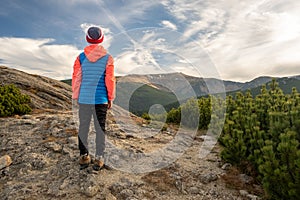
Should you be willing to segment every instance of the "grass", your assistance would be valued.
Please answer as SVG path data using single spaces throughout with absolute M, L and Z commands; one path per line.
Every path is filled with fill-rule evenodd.
M 248 183 L 243 182 L 240 177 L 241 172 L 238 168 L 234 167 L 231 167 L 225 174 L 220 177 L 225 181 L 227 187 L 232 189 L 239 190 L 245 190 L 252 194 L 259 196 L 263 196 L 264 195 L 264 191 L 261 185 L 259 185 L 254 179 L 252 182 Z
M 152 172 L 151 172 L 146 175 L 142 177 L 142 180 L 146 182 L 148 184 L 152 185 L 157 191 L 162 192 L 168 192 L 173 189 L 176 189 L 176 180 L 172 177 L 171 177 L 169 172 L 165 169 L 164 169 L 156 171 Z

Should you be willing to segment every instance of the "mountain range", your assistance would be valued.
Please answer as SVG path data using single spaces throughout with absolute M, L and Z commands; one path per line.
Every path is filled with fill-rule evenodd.
M 197 97 L 197 98 L 211 94 L 225 93 L 228 95 L 233 95 L 237 92 L 243 92 L 250 90 L 254 96 L 260 93 L 262 85 L 268 85 L 274 79 L 278 82 L 279 86 L 283 91 L 285 93 L 291 93 L 293 86 L 300 92 L 300 75 L 289 77 L 278 77 L 262 76 L 245 83 L 211 78 L 203 78 L 190 76 L 180 73 L 172 73 L 168 74 L 135 75 L 129 75 L 121 77 L 117 77 L 117 94 L 116 103 L 123 107 L 123 103 L 128 104 L 124 98 L 128 100 L 130 97 L 129 104 L 129 110 L 134 113 L 139 115 L 147 111 L 155 104 L 160 104 L 164 106 L 167 111 L 174 107 L 176 108 L 181 103 L 192 97 Z M 135 88 L 136 90 L 132 92 Z
M 180 73 L 171 73 L 167 74 L 131 75 L 117 77 L 117 87 L 116 98 L 114 103 L 126 109 L 135 114 L 141 115 L 149 110 L 153 105 L 158 104 L 162 105 L 167 112 L 173 108 L 177 108 L 181 103 L 192 97 L 198 97 L 205 96 L 212 93 L 218 93 L 226 91 L 226 93 L 232 95 L 239 91 L 243 92 L 250 90 L 253 96 L 258 95 L 263 84 L 267 85 L 271 81 L 275 78 L 284 93 L 291 93 L 293 86 L 300 92 L 300 75 L 285 77 L 274 77 L 266 76 L 258 77 L 246 83 L 210 78 L 203 78 L 190 76 Z M 4 66 L 0 66 L 0 75 L 1 85 L 6 84 L 14 84 L 21 89 L 22 92 L 31 96 L 33 107 L 39 108 L 60 109 L 70 109 L 72 92 L 71 91 L 71 79 L 67 80 L 57 81 L 47 77 L 31 74 Z
M 283 87 L 284 92 L 289 93 L 291 88 L 295 87 L 300 90 L 300 75 L 298 75 L 287 77 L 281 77 L 261 76 L 247 82 L 238 82 L 227 80 L 222 80 L 214 78 L 205 78 L 189 76 L 182 73 L 172 73 L 168 74 L 161 74 L 139 75 L 129 75 L 122 77 L 117 77 L 117 80 L 128 83 L 142 83 L 154 88 L 161 90 L 168 90 L 168 88 L 179 90 L 186 89 L 187 85 L 182 83 L 186 81 L 193 89 L 197 97 L 207 95 L 209 91 L 208 86 L 215 91 L 219 91 L 212 86 L 220 86 L 224 85 L 225 92 L 244 91 L 250 89 L 261 87 L 264 83 L 266 85 L 274 79 L 278 82 L 280 86 L 284 85 L 287 87 Z

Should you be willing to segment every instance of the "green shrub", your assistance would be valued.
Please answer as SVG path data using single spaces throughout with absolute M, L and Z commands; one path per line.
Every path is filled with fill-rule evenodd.
M 182 123 L 182 125 L 186 126 L 186 127 L 202 129 L 207 129 L 209 125 L 211 120 L 212 110 L 212 105 L 211 100 L 212 98 L 216 99 L 213 97 L 203 97 L 199 99 L 193 99 L 195 98 L 190 99 L 185 103 L 183 104 L 177 109 L 174 108 L 167 113 L 167 123 L 173 123 L 177 124 Z
M 209 98 L 205 98 L 203 97 L 198 100 L 199 116 L 199 129 L 207 129 L 211 119 L 212 110 L 211 99 L 213 97 Z
M 218 139 L 224 147 L 221 155 L 224 160 L 237 166 L 246 173 L 250 166 L 245 166 L 246 163 L 251 166 L 252 173 L 258 175 L 257 180 L 261 182 L 266 194 L 266 198 L 271 199 L 300 199 L 300 150 L 299 146 L 300 130 L 300 96 L 295 87 L 290 95 L 284 95 L 275 80 L 273 80 L 268 91 L 264 85 L 259 95 L 253 98 L 249 92 L 244 95 L 241 93 L 237 93 L 234 99 L 232 96 L 227 97 L 227 109 L 225 123 L 223 129 L 222 136 Z
M 151 118 L 149 114 L 147 113 L 143 113 L 141 117 L 142 118 L 146 120 L 151 120 Z
M 11 116 L 16 114 L 21 115 L 30 113 L 32 110 L 28 104 L 31 102 L 30 96 L 21 94 L 20 90 L 14 85 L 3 85 L 5 86 L 0 86 L 0 117 Z
M 185 104 L 181 105 L 181 121 L 182 125 L 191 128 L 197 128 L 199 124 L 199 111 L 198 100 L 193 98 L 191 99 L 189 99 Z
M 166 122 L 169 123 L 179 124 L 181 119 L 181 109 L 180 107 L 177 109 L 173 108 L 169 111 L 167 115 L 167 119 Z

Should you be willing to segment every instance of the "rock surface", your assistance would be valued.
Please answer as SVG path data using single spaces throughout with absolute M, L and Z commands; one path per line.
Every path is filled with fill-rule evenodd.
M 217 145 L 212 152 L 204 159 L 199 159 L 198 153 L 202 140 L 194 140 L 190 148 L 175 162 L 156 171 L 136 174 L 113 169 L 104 169 L 96 173 L 91 166 L 84 170 L 79 170 L 78 159 L 79 152 L 77 148 L 77 125 L 71 111 L 47 111 L 19 117 L 5 118 L 0 119 L 1 128 L 0 135 L 0 156 L 9 155 L 12 159 L 12 164 L 0 171 L 0 199 L 17 199 L 21 198 L 28 199 L 83 199 L 87 198 L 96 199 L 169 199 L 229 199 L 235 199 L 254 198 L 249 194 L 241 193 L 240 191 L 227 188 L 224 182 L 220 177 L 226 171 L 220 168 L 219 149 Z M 169 133 L 161 132 L 150 138 L 141 139 L 135 136 L 128 137 L 129 132 L 122 133 L 127 137 L 121 138 L 117 137 L 123 130 L 115 128 L 118 126 L 113 118 L 113 111 L 110 111 L 107 127 L 107 140 L 121 148 L 144 152 L 150 152 L 157 148 L 162 148 L 168 141 Z M 94 134 L 92 128 L 90 135 Z M 132 131 L 140 131 L 132 129 Z
M 3 66 L 0 66 L 0 85 L 9 84 L 13 84 L 20 88 L 21 92 L 30 96 L 32 101 L 31 107 L 39 109 L 47 109 L 45 108 L 53 109 L 66 110 L 71 109 L 72 104 L 71 99 L 72 93 L 71 88 L 68 84 L 42 76 L 34 75 L 30 74 L 14 69 Z

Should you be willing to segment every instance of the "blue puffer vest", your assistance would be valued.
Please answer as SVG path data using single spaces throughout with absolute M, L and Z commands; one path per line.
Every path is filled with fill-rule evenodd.
M 105 78 L 106 64 L 109 56 L 107 53 L 106 55 L 95 62 L 90 62 L 86 57 L 84 53 L 80 53 L 80 59 L 82 74 L 82 80 L 81 82 L 79 95 L 78 102 L 82 104 L 103 104 L 108 102 L 107 90 L 106 87 L 105 82 Z

